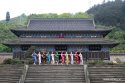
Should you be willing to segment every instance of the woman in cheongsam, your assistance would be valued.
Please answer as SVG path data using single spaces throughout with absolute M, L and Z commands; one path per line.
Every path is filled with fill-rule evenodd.
M 37 59 L 37 53 L 36 55 L 35 50 L 33 54 L 32 53 L 34 65 L 36 65 Z
M 81 53 L 81 51 L 79 55 L 80 59 L 80 63 L 82 66 L 83 62 L 83 57 Z
M 38 56 L 38 60 L 40 61 L 38 61 L 40 66 L 41 62 L 41 53 L 39 51 Z
M 55 60 L 56 64 L 59 64 L 59 53 L 57 51 L 55 54 Z
M 71 59 L 71 64 L 74 64 L 74 59 L 73 61 L 74 57 L 73 59 L 73 53 L 71 51 L 70 55 Z
M 76 64 L 80 64 L 79 55 L 77 51 L 75 54 L 76 62 Z
M 51 64 L 55 64 L 54 55 L 53 51 L 51 54 Z
M 68 66 L 69 62 L 69 56 L 67 52 L 66 52 L 65 56 L 66 58 L 66 63 Z
M 43 52 L 42 57 L 43 64 L 46 64 L 46 56 L 45 52 Z
M 66 63 L 65 62 L 64 52 L 62 52 L 61 55 L 62 64 Z
M 50 64 L 51 62 L 51 56 L 49 52 L 47 54 L 47 63 Z

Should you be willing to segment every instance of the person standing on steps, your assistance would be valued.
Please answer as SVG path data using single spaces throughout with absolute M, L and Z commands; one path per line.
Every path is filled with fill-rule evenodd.
M 53 51 L 51 54 L 52 61 L 51 59 L 51 64 L 55 64 L 54 55 Z
M 38 55 L 39 65 L 41 65 L 41 53 L 39 51 Z
M 51 62 L 51 56 L 49 52 L 47 54 L 47 63 L 50 64 Z
M 62 52 L 61 55 L 62 64 L 66 63 L 65 62 L 64 52 Z
M 37 53 L 36 55 L 35 50 L 33 54 L 32 53 L 33 59 L 33 60 L 34 63 L 32 64 L 36 65 L 37 59 Z
M 59 53 L 57 51 L 55 54 L 55 61 L 58 66 L 59 63 Z
M 79 58 L 78 52 L 75 53 L 76 64 L 79 64 L 80 63 Z
M 69 62 L 69 56 L 67 51 L 65 55 L 66 59 L 66 63 L 68 66 Z
M 74 61 L 73 58 L 74 60 L 73 56 L 74 56 L 72 52 L 70 54 L 71 60 L 71 64 L 74 64 Z
M 45 52 L 43 52 L 42 57 L 43 64 L 46 64 L 46 56 Z
M 79 55 L 80 59 L 80 64 L 83 65 L 83 57 L 81 51 Z

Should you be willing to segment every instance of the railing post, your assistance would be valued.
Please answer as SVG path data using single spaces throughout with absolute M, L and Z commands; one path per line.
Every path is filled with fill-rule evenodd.
M 85 76 L 86 83 L 90 83 L 89 73 L 88 72 L 88 68 L 87 64 L 84 64 L 84 68 Z

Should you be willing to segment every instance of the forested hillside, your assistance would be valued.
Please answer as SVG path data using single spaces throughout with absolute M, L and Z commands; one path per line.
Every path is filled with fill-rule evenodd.
M 26 26 L 28 22 L 29 19 L 38 18 L 92 18 L 92 15 L 90 14 L 80 12 L 75 14 L 68 13 L 64 13 L 59 15 L 57 14 L 52 13 L 46 14 L 32 14 L 28 16 L 27 16 L 24 14 L 21 15 L 17 17 L 9 19 L 11 20 L 8 22 L 4 21 L 0 21 L 0 52 L 10 52 L 11 50 L 11 49 L 1 44 L 3 41 L 7 41 L 7 39 L 12 39 L 17 38 L 10 30 L 10 29 L 20 27 Z M 11 15 L 9 16 L 11 17 Z
M 96 22 L 96 24 L 105 26 L 109 27 L 109 26 L 113 28 L 113 30 L 107 37 L 107 38 L 114 39 L 120 42 L 120 44 L 116 47 L 111 50 L 111 51 L 118 52 L 125 52 L 125 1 L 121 0 L 114 0 L 116 1 L 112 1 L 108 2 L 98 5 L 93 6 L 92 8 L 87 11 L 87 13 L 92 14 L 93 14 L 94 18 Z
M 96 5 L 92 7 L 92 8 L 87 11 L 89 14 L 94 14 L 95 21 L 100 24 L 105 25 L 111 26 L 124 27 L 125 25 L 124 21 L 125 23 L 125 1 L 121 0 L 116 0 L 114 1 L 109 1 L 111 2 L 104 3 L 100 5 Z

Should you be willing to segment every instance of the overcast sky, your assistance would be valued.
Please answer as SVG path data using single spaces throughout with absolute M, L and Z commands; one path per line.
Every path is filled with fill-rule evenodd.
M 84 12 L 95 4 L 99 4 L 103 2 L 103 0 L 0 0 L 0 20 L 5 19 L 6 12 L 9 11 L 10 13 L 11 18 L 14 17 L 21 15 L 23 13 L 25 13 L 27 15 L 34 13 L 38 14 L 45 13 L 59 13 L 57 14 L 65 13 L 69 13 Z

